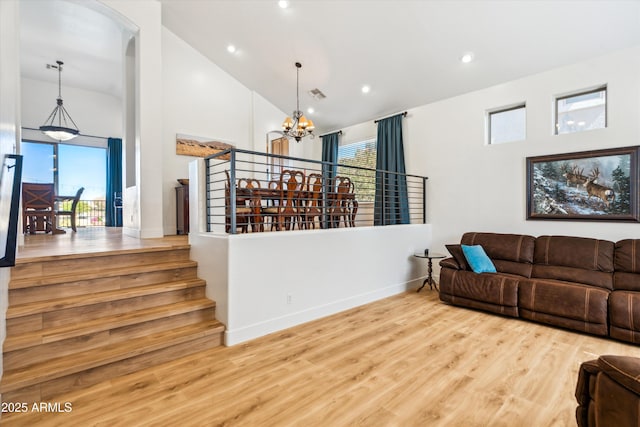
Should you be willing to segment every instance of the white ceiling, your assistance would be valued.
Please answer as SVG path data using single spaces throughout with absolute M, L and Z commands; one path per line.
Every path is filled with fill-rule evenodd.
M 295 109 L 296 60 L 303 64 L 300 74 L 301 108 L 313 107 L 316 112 L 311 117 L 322 133 L 414 107 L 640 44 L 640 1 L 518 0 L 479 1 L 357 0 L 292 0 L 288 9 L 280 9 L 276 0 L 161 0 L 164 25 L 231 75 L 287 113 Z M 121 47 L 121 27 L 81 2 L 22 0 L 22 66 L 24 76 L 55 81 L 58 76 L 44 65 L 60 58 L 67 63 L 63 76 L 63 85 L 70 85 L 119 94 Z M 320 101 L 311 98 L 306 92 L 317 87 L 328 97 Z M 458 59 L 467 51 L 474 52 L 475 61 L 463 65 Z M 229 43 L 238 47 L 234 55 L 226 51 Z M 365 95 L 360 91 L 364 84 L 371 86 L 371 92 Z

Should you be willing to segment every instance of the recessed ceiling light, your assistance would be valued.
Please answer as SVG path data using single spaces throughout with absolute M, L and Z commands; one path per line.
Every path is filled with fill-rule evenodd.
M 307 110 L 307 112 L 310 114 L 312 114 L 316 111 L 311 107 L 310 106 Z
M 371 89 L 370 86 L 366 85 L 363 85 L 361 91 L 362 89 L 362 93 L 369 93 Z
M 460 57 L 461 62 L 465 63 L 469 63 L 473 61 L 474 57 L 473 53 L 469 52 L 468 52 L 464 54 L 463 54 L 461 58 Z
M 236 47 L 233 45 L 228 45 L 227 47 L 227 51 L 230 53 L 232 53 L 236 52 Z
M 280 0 L 278 3 L 279 7 L 283 9 L 286 9 L 289 5 L 289 1 L 284 0 Z

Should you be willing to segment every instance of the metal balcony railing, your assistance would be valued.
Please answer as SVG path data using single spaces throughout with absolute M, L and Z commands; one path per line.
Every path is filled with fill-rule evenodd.
M 76 223 L 77 227 L 105 227 L 105 200 L 79 200 L 76 210 Z M 57 220 L 57 227 L 67 228 L 71 227 L 71 220 L 69 216 L 60 216 Z M 63 210 L 71 210 L 72 201 L 66 201 L 61 203 L 58 209 Z
M 426 223 L 426 177 L 271 154 L 231 148 L 205 158 L 206 174 L 207 230 L 225 233 L 275 231 L 299 229 L 324 229 L 331 228 Z

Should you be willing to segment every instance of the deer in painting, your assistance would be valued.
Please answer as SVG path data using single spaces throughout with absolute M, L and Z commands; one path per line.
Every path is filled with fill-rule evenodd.
M 567 166 L 563 167 L 564 172 L 562 176 L 566 179 L 566 185 L 569 186 L 573 184 L 577 187 L 586 185 L 588 177 L 583 175 L 584 169 L 578 169 L 579 166 L 573 165 L 570 171 Z
M 595 167 L 592 171 L 590 175 L 585 184 L 588 195 L 588 201 L 593 195 L 603 201 L 607 208 L 609 207 L 611 202 L 615 201 L 615 193 L 613 189 L 596 183 L 596 181 L 600 174 L 599 168 Z

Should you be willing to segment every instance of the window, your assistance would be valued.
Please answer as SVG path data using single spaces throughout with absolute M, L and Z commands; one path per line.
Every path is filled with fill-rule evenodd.
M 555 129 L 555 134 L 563 134 L 577 132 L 587 130 L 605 128 L 607 124 L 606 100 L 607 90 L 606 85 L 598 88 L 556 98 L 555 107 L 556 114 Z
M 374 139 L 341 145 L 338 150 L 338 164 L 372 169 L 376 169 L 376 157 L 377 153 L 376 146 L 376 140 Z M 366 202 L 373 202 L 375 195 L 375 171 L 346 167 L 338 167 L 337 175 L 350 177 L 355 186 L 356 197 L 359 201 Z
M 526 136 L 526 108 L 525 104 L 521 104 L 514 106 L 504 108 L 488 112 L 488 144 L 498 144 L 525 140 Z
M 55 144 L 43 143 L 35 143 L 23 141 L 21 145 L 21 154 L 24 156 L 22 181 L 32 183 L 50 183 L 55 182 L 54 175 L 57 167 L 56 160 L 56 156 L 57 148 Z
M 102 148 L 56 143 L 46 143 L 23 141 L 21 145 L 21 151 L 24 156 L 23 167 L 23 182 L 48 183 L 55 183 L 56 193 L 63 195 L 73 195 L 81 187 L 86 188 L 81 199 L 86 200 L 104 200 L 106 192 L 106 150 Z

